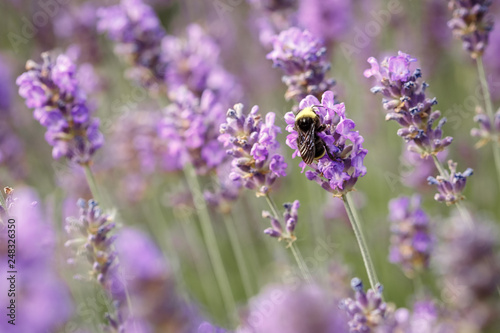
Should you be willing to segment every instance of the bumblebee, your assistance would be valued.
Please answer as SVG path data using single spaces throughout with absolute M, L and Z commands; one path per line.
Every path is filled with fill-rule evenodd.
M 306 164 L 311 164 L 316 159 L 321 159 L 326 153 L 333 161 L 333 158 L 328 151 L 325 142 L 317 135 L 326 129 L 325 125 L 320 123 L 320 118 L 314 110 L 314 106 L 311 107 L 307 107 L 299 111 L 296 116 L 294 129 L 298 132 L 297 144 L 301 157 Z

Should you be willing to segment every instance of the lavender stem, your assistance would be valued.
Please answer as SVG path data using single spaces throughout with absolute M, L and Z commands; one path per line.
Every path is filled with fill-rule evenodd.
M 92 171 L 89 165 L 85 164 L 83 166 L 85 173 L 86 179 L 90 189 L 93 199 L 102 205 L 101 197 Z
M 217 282 L 221 292 L 226 310 L 231 314 L 231 318 L 234 320 L 236 306 L 233 294 L 229 282 L 228 276 L 222 261 L 215 234 L 204 198 L 201 189 L 195 170 L 191 164 L 188 162 L 183 170 L 185 175 L 186 180 L 190 189 L 200 222 L 203 236 L 213 268 L 215 272 Z
M 343 194 L 342 197 L 346 210 L 359 246 L 365 267 L 370 283 L 372 289 L 377 291 L 378 278 L 377 278 L 373 263 L 370 255 L 366 241 L 364 237 L 361 224 L 356 212 L 353 208 L 354 208 L 350 195 Z
M 253 295 L 252 289 L 252 284 L 250 278 L 250 273 L 247 266 L 240 243 L 236 229 L 234 225 L 234 219 L 228 214 L 222 214 L 224 223 L 229 236 L 230 243 L 235 256 L 239 272 L 242 280 L 245 293 L 247 298 Z
M 486 111 L 490 120 L 493 125 L 495 119 L 492 102 L 489 90 L 489 88 L 484 69 L 483 61 L 482 60 L 482 56 L 478 56 L 476 60 L 477 67 L 479 79 L 481 86 L 483 94 L 484 104 L 485 102 Z M 499 183 L 499 189 L 500 187 L 500 146 L 495 144 L 495 142 L 492 142 L 493 155 L 497 174 L 497 180 Z
M 304 279 L 305 280 L 310 283 L 312 280 L 311 275 L 304 261 L 300 251 L 294 244 L 292 241 L 289 245 L 289 246 L 296 261 L 299 268 Z M 272 211 L 275 218 L 279 220 L 281 220 L 279 216 L 277 208 L 274 202 L 271 197 L 267 193 L 265 196 L 266 200 Z

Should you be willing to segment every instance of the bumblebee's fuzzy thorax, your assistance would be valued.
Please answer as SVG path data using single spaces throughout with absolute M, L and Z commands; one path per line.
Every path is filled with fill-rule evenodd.
M 306 107 L 298 112 L 295 118 L 296 123 L 297 122 L 302 119 L 305 118 L 310 118 L 314 119 L 319 117 L 318 116 L 312 107 Z

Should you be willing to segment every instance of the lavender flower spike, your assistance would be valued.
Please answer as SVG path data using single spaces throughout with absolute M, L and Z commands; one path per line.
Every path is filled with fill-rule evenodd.
M 275 114 L 271 112 L 267 114 L 264 121 L 259 113 L 259 106 L 254 106 L 246 117 L 243 111 L 244 107 L 243 104 L 236 104 L 233 109 L 229 109 L 227 113 L 227 122 L 222 124 L 221 123 L 219 140 L 228 149 L 227 154 L 233 158 L 232 165 L 232 171 L 229 175 L 230 179 L 236 182 L 240 182 L 246 187 L 257 191 L 257 196 L 264 196 L 268 194 L 277 178 L 286 176 L 286 170 L 287 164 L 283 156 L 278 153 L 279 145 L 276 134 L 280 133 L 280 128 L 274 125 L 275 118 Z
M 451 160 L 449 160 L 448 163 L 450 171 L 450 174 L 443 175 L 439 175 L 436 177 L 428 176 L 428 183 L 431 185 L 437 185 L 438 191 L 434 197 L 436 201 L 444 202 L 448 205 L 452 205 L 465 198 L 462 193 L 466 185 L 467 178 L 473 174 L 473 170 L 469 168 L 462 173 L 456 171 L 457 163 L 455 163 Z
M 300 203 L 297 199 L 292 203 L 285 203 L 284 205 L 285 211 L 283 215 L 285 223 L 285 231 L 277 218 L 267 211 L 263 211 L 262 216 L 271 220 L 271 228 L 264 229 L 264 233 L 272 237 L 278 238 L 278 240 L 286 240 L 290 244 L 296 240 L 296 235 L 295 237 L 294 232 L 298 219 L 298 208 L 300 207 Z
M 68 218 L 66 227 L 66 231 L 76 237 L 66 242 L 66 246 L 70 246 L 74 244 L 81 244 L 80 240 L 84 241 L 81 248 L 92 266 L 91 277 L 103 285 L 105 289 L 108 285 L 108 274 L 116 256 L 115 252 L 111 248 L 115 238 L 114 236 L 110 236 L 111 231 L 116 227 L 112 221 L 112 217 L 106 214 L 102 213 L 98 205 L 94 200 L 89 200 L 87 204 L 83 199 L 79 199 L 77 203 L 80 209 L 80 216 L 78 219 L 73 217 Z
M 321 104 L 316 97 L 310 95 L 303 99 L 299 105 L 300 109 L 308 107 L 314 107 L 317 113 L 320 118 L 321 124 L 325 125 L 326 129 L 318 134 L 325 143 L 329 153 L 324 155 L 323 157 L 309 165 L 313 170 L 306 170 L 306 177 L 310 180 L 317 182 L 321 187 L 339 197 L 352 190 L 358 179 L 366 174 L 366 168 L 362 163 L 368 151 L 362 147 L 364 139 L 357 131 L 354 131 L 355 125 L 354 121 L 346 117 L 345 112 L 345 106 L 343 103 L 335 104 L 333 92 L 328 91 L 323 94 Z M 289 111 L 285 116 L 285 120 L 287 124 L 286 130 L 291 133 L 287 136 L 286 142 L 288 146 L 294 150 L 293 158 L 300 154 L 297 145 L 298 132 L 294 129 L 295 121 L 295 114 Z M 308 166 L 302 161 L 299 165 L 303 170 Z M 332 160 L 329 155 L 335 158 Z
M 294 27 L 280 33 L 279 36 L 274 37 L 273 46 L 273 51 L 268 54 L 267 58 L 273 61 L 273 66 L 283 69 L 284 75 L 282 79 L 288 88 L 285 97 L 287 100 L 294 99 L 297 103 L 308 95 L 312 95 L 318 98 L 326 91 L 332 88 L 335 83 L 334 79 L 325 79 L 326 72 L 330 69 L 330 64 L 326 58 L 326 48 L 322 41 L 313 36 L 309 31 L 303 31 Z
M 494 118 L 493 125 L 487 114 L 486 115 L 481 108 L 477 108 L 476 112 L 477 112 L 473 119 L 478 125 L 478 128 L 471 129 L 471 136 L 481 138 L 476 144 L 476 148 L 479 148 L 485 145 L 490 141 L 494 144 L 500 144 L 500 109 L 495 113 Z
M 99 130 L 99 119 L 91 117 L 91 112 L 87 104 L 86 96 L 80 88 L 76 76 L 76 65 L 65 55 L 61 53 L 53 63 L 48 53 L 42 53 L 43 63 L 40 65 L 30 60 L 26 65 L 27 71 L 17 78 L 16 82 L 19 87 L 19 93 L 26 101 L 26 105 L 30 108 L 34 108 L 34 116 L 47 130 L 45 137 L 48 143 L 53 146 L 52 155 L 57 160 L 63 156 L 74 162 L 81 164 L 89 164 L 94 154 L 103 145 L 103 137 Z
M 462 39 L 463 44 L 463 48 L 468 51 L 473 59 L 480 57 L 484 52 L 488 44 L 489 35 L 493 28 L 493 21 L 488 14 L 489 8 L 492 3 L 492 0 L 449 0 L 449 8 L 453 13 L 453 18 L 447 22 L 454 35 Z
M 391 317 L 393 313 L 391 309 L 382 300 L 381 292 L 382 288 L 381 285 L 377 291 L 370 289 L 365 294 L 362 281 L 358 278 L 353 278 L 351 282 L 351 286 L 355 292 L 354 299 L 350 298 L 345 299 L 340 303 L 340 307 L 344 309 L 350 318 L 349 325 L 349 332 L 372 332 L 372 330 L 385 324 Z
M 418 271 L 428 267 L 433 241 L 429 231 L 429 220 L 427 215 L 420 206 L 421 202 L 420 196 L 416 195 L 411 198 L 405 197 L 401 197 L 393 199 L 389 202 L 389 217 L 392 223 L 391 232 L 391 246 L 389 258 L 390 262 L 400 264 L 403 270 L 407 276 L 411 277 Z
M 153 9 L 141 0 L 123 0 L 117 5 L 98 9 L 97 13 L 98 19 L 97 30 L 101 32 L 107 32 L 110 39 L 118 43 L 115 48 L 115 52 L 123 57 L 134 66 L 127 74 L 137 80 L 146 87 L 153 87 L 163 80 L 165 73 L 166 65 L 161 58 L 161 40 L 166 34 L 160 22 Z
M 364 72 L 366 78 L 375 77 L 377 85 L 370 90 L 374 93 L 380 93 L 384 96 L 383 107 L 387 111 L 386 120 L 395 120 L 403 127 L 396 133 L 407 142 L 414 142 L 415 146 L 410 146 L 413 151 L 418 153 L 423 157 L 430 155 L 435 155 L 451 144 L 453 137 L 442 138 L 442 128 L 446 122 L 446 118 L 439 119 L 441 115 L 439 111 L 433 111 L 432 106 L 438 103 L 436 98 L 426 98 L 425 91 L 429 84 L 420 81 L 421 75 L 420 69 L 411 70 L 411 63 L 417 61 L 413 57 L 400 51 L 397 56 L 387 57 L 379 64 L 375 58 L 371 57 L 368 60 L 372 67 Z M 438 124 L 434 127 L 436 120 Z

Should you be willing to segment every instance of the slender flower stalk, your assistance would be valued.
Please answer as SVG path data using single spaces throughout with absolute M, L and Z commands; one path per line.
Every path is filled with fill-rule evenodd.
M 204 239 L 212 265 L 214 269 L 218 286 L 221 292 L 226 310 L 229 314 L 230 318 L 234 319 L 236 306 L 233 294 L 229 282 L 228 275 L 226 271 L 221 257 L 212 223 L 201 189 L 195 169 L 191 164 L 186 164 L 184 168 L 185 178 L 188 184 L 194 199 L 194 204 L 197 211 Z
M 356 212 L 352 201 L 350 196 L 344 194 L 342 197 L 343 202 L 350 221 L 355 235 L 358 243 L 365 267 L 371 286 L 373 290 L 377 290 L 377 286 L 380 285 L 375 270 L 365 238 L 363 233 L 362 226 Z
M 499 118 L 498 112 L 494 114 L 492 102 L 488 84 L 485 73 L 484 68 L 483 61 L 483 57 L 479 56 L 476 60 L 477 68 L 479 76 L 479 80 L 481 85 L 483 96 L 484 102 L 486 107 L 486 111 L 489 119 L 489 123 L 497 128 L 498 123 L 500 123 Z M 500 188 L 500 143 L 499 139 L 492 141 L 492 147 L 495 166 L 497 174 L 497 180 Z

